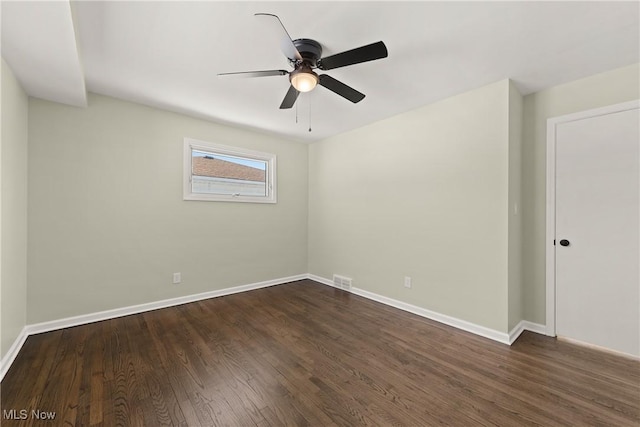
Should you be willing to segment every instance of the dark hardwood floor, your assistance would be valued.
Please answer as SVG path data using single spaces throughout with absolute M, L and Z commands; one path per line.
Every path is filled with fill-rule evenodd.
M 311 281 L 301 281 L 28 337 L 28 339 L 1 385 L 2 426 L 54 425 L 155 426 L 165 425 L 296 426 L 362 425 L 405 426 L 455 425 L 544 426 L 640 426 L 640 362 L 600 352 L 526 332 L 511 348 Z M 56 412 L 54 421 L 37 420 L 32 411 Z M 26 413 L 25 420 L 8 420 L 13 415 L 15 419 Z

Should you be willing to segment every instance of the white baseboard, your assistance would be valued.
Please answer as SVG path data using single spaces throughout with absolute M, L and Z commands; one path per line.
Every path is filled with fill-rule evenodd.
M 328 279 L 312 274 L 307 274 L 306 278 L 310 280 L 312 280 L 319 283 L 333 287 L 335 287 L 332 280 Z
M 562 336 L 557 336 L 558 341 L 562 341 L 590 349 L 595 350 L 606 353 L 633 360 L 640 361 L 640 355 L 631 354 L 593 344 L 578 340 Z
M 508 334 L 503 332 L 498 331 L 447 315 L 383 296 L 357 288 L 353 288 L 352 293 L 417 315 L 423 317 L 487 338 L 505 344 L 510 344 Z
M 25 342 L 28 336 L 28 334 L 26 325 L 21 331 L 16 339 L 5 355 L 5 356 L 0 359 L 0 382 L 4 377 L 4 376 L 14 361 Z
M 546 327 L 547 326 L 524 320 L 521 320 L 509 333 L 509 345 L 513 344 L 517 339 L 525 330 L 537 333 L 542 335 L 546 335 Z
M 536 333 L 545 334 L 546 326 L 523 320 L 508 334 L 453 317 L 387 297 L 354 287 L 351 292 L 355 294 L 423 317 L 499 342 L 504 344 L 511 345 L 525 329 Z M 331 280 L 312 274 L 306 276 L 311 280 L 330 286 L 334 286 Z
M 508 335 L 509 345 L 513 344 L 518 337 L 524 332 L 524 321 L 520 321 L 509 333 Z
M 2 380 L 29 335 L 41 333 L 125 316 L 183 304 L 262 288 L 302 280 L 308 278 L 307 274 L 298 275 L 228 288 L 180 297 L 104 311 L 39 323 L 26 325 L 5 356 L 1 361 L 0 368 L 0 381 Z
M 510 344 L 508 334 L 503 332 L 498 331 L 447 315 L 386 297 L 357 288 L 353 288 L 352 293 L 371 299 L 420 316 L 487 338 L 506 344 Z
M 546 329 L 547 331 L 546 325 L 544 325 L 524 320 L 523 319 L 524 329 L 525 330 L 539 334 L 544 335 L 546 335 Z

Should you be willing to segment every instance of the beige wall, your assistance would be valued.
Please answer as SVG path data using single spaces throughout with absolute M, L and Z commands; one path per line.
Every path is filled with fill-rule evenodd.
M 29 247 L 28 323 L 33 323 L 301 274 L 307 271 L 307 146 L 252 132 L 229 127 L 106 97 L 90 94 L 88 108 L 75 108 L 32 98 L 29 102 Z M 182 150 L 184 137 L 188 137 L 277 154 L 278 204 L 182 201 Z M 172 285 L 172 272 L 182 272 L 182 285 Z
M 508 134 L 509 140 L 508 154 L 509 168 L 509 200 L 507 208 L 509 220 L 508 229 L 508 330 L 512 331 L 523 318 L 522 245 L 522 216 L 521 207 L 522 203 L 521 196 L 521 160 L 523 125 L 523 98 L 513 83 L 509 83 L 509 91 Z
M 361 128 L 311 145 L 309 153 L 309 272 L 329 279 L 335 273 L 354 278 L 353 286 L 506 333 L 508 322 L 508 271 L 509 81 L 505 80 Z M 413 289 L 403 288 L 403 276 L 413 277 Z
M 523 239 L 524 317 L 528 320 L 545 325 L 545 247 L 546 165 L 546 123 L 548 118 L 624 102 L 640 98 L 640 66 L 636 64 L 561 85 L 524 97 L 523 170 Z
M 28 98 L 8 65 L 2 59 L 1 106 L 0 168 L 0 242 L 0 358 L 3 358 L 26 324 L 27 316 L 26 302 L 27 282 L 27 144 Z

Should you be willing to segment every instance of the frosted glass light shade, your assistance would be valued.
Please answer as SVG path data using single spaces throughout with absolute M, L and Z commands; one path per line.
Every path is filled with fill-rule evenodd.
M 302 71 L 291 75 L 291 83 L 295 89 L 301 92 L 308 92 L 314 89 L 318 82 L 318 78 L 316 74 L 312 72 Z

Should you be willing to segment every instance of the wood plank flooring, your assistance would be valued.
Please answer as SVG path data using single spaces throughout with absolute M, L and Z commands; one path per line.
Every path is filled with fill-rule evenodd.
M 178 306 L 29 337 L 1 385 L 2 426 L 58 425 L 95 426 L 363 426 L 497 425 L 502 426 L 636 426 L 640 425 L 640 362 L 600 352 L 527 332 L 511 347 L 497 343 L 307 280 Z M 38 420 L 30 411 L 56 412 L 54 421 Z M 26 420 L 6 419 L 17 418 L 26 413 Z

